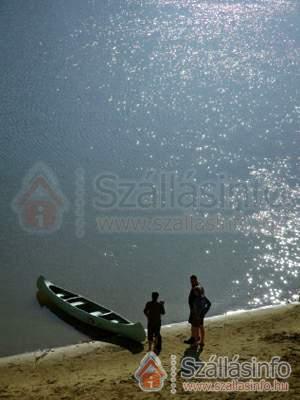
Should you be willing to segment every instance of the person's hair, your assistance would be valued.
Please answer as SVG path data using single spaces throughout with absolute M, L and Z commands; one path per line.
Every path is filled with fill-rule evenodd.
M 152 292 L 152 300 L 155 301 L 158 299 L 159 295 L 159 293 L 157 292 Z
M 191 275 L 190 278 L 191 279 L 199 280 L 198 279 L 196 275 Z

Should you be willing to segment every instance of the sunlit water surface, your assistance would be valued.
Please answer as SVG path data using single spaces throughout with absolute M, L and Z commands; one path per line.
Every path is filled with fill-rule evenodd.
M 159 290 L 166 303 L 167 314 L 164 322 L 186 320 L 190 273 L 197 273 L 213 305 L 211 315 L 233 309 L 281 303 L 289 299 L 299 290 L 299 216 L 298 199 L 300 111 L 300 9 L 297 0 L 223 1 L 176 0 L 72 1 L 72 5 L 56 1 L 51 2 L 4 0 L 0 4 L 1 96 L 1 227 L 1 319 L 0 352 L 4 355 L 87 339 L 36 304 L 35 282 L 38 275 L 43 274 L 61 285 L 79 292 L 134 319 L 144 320 L 143 306 L 153 290 Z M 192 170 L 196 180 L 214 179 L 222 173 L 237 182 L 257 182 L 281 194 L 276 204 L 254 205 L 246 210 L 239 203 L 226 213 L 238 213 L 240 222 L 235 232 L 191 235 L 145 234 L 100 235 L 94 220 L 99 213 L 93 207 L 93 178 L 105 170 L 133 181 L 150 172 L 172 171 L 180 177 Z M 59 232 L 45 237 L 23 232 L 10 203 L 19 190 L 24 174 L 39 160 L 49 165 L 71 205 Z M 76 238 L 74 222 L 75 169 L 82 168 L 85 174 L 86 203 L 85 208 L 86 230 L 84 238 Z M 195 215 L 207 214 L 208 210 L 188 210 Z M 221 216 L 225 210 L 217 209 Z

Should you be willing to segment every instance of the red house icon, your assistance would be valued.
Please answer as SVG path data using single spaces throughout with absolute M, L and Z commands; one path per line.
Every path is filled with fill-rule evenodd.
M 67 209 L 67 202 L 59 188 L 56 179 L 51 170 L 42 163 L 37 163 L 28 173 L 24 179 L 22 188 L 16 197 L 13 202 L 13 209 L 18 214 L 20 224 L 24 230 L 33 233 L 51 233 L 59 229 L 61 225 L 63 212 Z
M 160 391 L 164 384 L 164 380 L 166 379 L 167 375 L 161 364 L 159 359 L 154 353 L 150 352 L 144 358 L 141 362 L 139 367 L 135 374 L 135 377 L 139 383 L 140 388 L 144 391 L 150 392 L 155 391 Z

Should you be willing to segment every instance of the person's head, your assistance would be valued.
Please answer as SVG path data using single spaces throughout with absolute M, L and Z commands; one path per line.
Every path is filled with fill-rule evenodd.
M 159 296 L 159 293 L 157 292 L 152 292 L 152 301 L 157 301 Z
M 192 288 L 193 287 L 195 287 L 199 285 L 199 283 L 196 275 L 191 275 L 190 280 Z

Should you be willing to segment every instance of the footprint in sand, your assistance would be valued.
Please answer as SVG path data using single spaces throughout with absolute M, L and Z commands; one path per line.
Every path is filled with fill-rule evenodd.
M 52 379 L 48 380 L 47 379 L 47 384 L 51 385 L 57 382 L 57 380 L 55 379 L 50 380 Z

